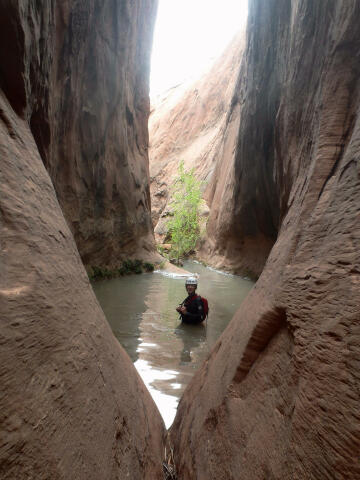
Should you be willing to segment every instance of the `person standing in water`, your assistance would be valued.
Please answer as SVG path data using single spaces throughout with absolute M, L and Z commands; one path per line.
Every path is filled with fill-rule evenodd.
M 205 320 L 206 316 L 204 313 L 203 303 L 200 296 L 196 295 L 197 283 L 197 279 L 194 277 L 188 277 L 185 282 L 185 287 L 189 296 L 176 308 L 176 311 L 180 313 L 182 322 L 189 324 L 199 324 Z

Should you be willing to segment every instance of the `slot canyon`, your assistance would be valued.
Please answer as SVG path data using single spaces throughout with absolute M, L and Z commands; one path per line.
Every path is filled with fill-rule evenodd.
M 149 78 L 153 31 L 158 0 L 0 0 L 0 308 L 1 316 L 0 339 L 0 479 L 70 480 L 164 479 L 164 449 L 172 445 L 178 480 L 336 480 L 360 478 L 360 64 L 360 0 L 249 0 L 248 20 L 245 35 L 239 34 L 206 75 L 191 85 L 174 88 L 154 104 L 150 117 Z M 166 431 L 161 415 L 128 355 L 115 338 L 91 287 L 88 274 L 91 267 L 116 268 L 127 258 L 159 262 L 155 237 L 164 239 L 169 192 L 180 156 L 206 184 L 203 194 L 207 207 L 207 227 L 197 253 L 198 259 L 213 267 L 256 279 L 256 283 L 183 393 L 173 425 Z

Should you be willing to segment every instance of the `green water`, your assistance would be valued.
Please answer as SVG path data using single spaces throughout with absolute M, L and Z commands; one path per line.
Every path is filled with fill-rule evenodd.
M 254 283 L 240 277 L 221 273 L 205 267 L 197 262 L 185 262 L 184 269 L 199 274 L 199 284 L 197 292 L 208 299 L 210 312 L 207 322 L 203 325 L 182 325 L 175 308 L 187 295 L 184 285 L 184 279 L 166 275 L 160 272 L 123 277 L 94 283 L 93 288 L 109 323 L 116 337 L 129 355 L 152 395 L 163 417 L 167 428 L 172 423 L 179 399 L 195 371 L 199 367 L 245 297 Z

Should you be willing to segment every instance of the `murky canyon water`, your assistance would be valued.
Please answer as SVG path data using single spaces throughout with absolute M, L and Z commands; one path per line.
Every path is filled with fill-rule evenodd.
M 160 271 L 153 273 L 123 277 L 94 283 L 93 288 L 116 337 L 129 355 L 156 403 L 164 419 L 166 426 L 170 426 L 175 415 L 178 402 L 185 388 L 217 339 L 231 319 L 234 313 L 253 285 L 251 281 L 239 277 L 221 273 L 205 267 L 197 262 L 185 262 L 184 269 L 200 275 L 197 293 L 208 299 L 210 313 L 206 324 L 197 326 L 181 324 L 175 308 L 187 295 L 184 285 L 184 278 L 168 276 Z

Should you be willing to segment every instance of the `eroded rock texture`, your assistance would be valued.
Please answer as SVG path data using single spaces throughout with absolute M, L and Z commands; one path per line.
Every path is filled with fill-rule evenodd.
M 57 49 L 67 28 L 67 6 L 72 12 L 71 40 L 78 43 L 72 54 L 74 65 L 76 56 L 100 59 L 100 54 L 89 48 L 85 52 L 83 35 L 96 17 L 114 29 L 123 15 L 130 23 L 130 2 L 114 2 L 122 11 L 112 11 L 110 2 L 74 2 L 70 9 L 70 2 L 8 1 L 0 2 L 0 226 L 1 230 L 0 271 L 0 383 L 0 478 L 5 479 L 144 479 L 162 478 L 161 466 L 163 422 L 150 396 L 127 356 L 114 337 L 94 296 L 71 233 L 61 211 L 51 180 L 45 168 L 45 162 L 57 183 L 65 176 L 68 181 L 58 193 L 69 220 L 78 218 L 83 207 L 90 203 L 84 185 L 98 178 L 91 168 L 99 168 L 106 178 L 110 152 L 97 163 L 89 158 L 93 138 L 85 121 L 81 123 L 84 136 L 79 135 L 80 124 L 75 121 L 83 115 L 73 85 L 68 92 L 53 87 L 62 77 L 53 65 L 62 58 Z M 77 77 L 66 68 L 62 74 L 85 89 L 89 86 L 79 80 L 85 68 L 79 58 Z M 151 2 L 132 2 L 138 20 L 147 21 L 141 14 L 141 7 L 151 8 Z M 110 138 L 116 134 L 112 119 L 103 112 L 103 121 L 108 125 Z M 135 154 L 128 157 L 130 179 L 135 169 Z M 106 151 L 120 147 L 103 141 L 102 148 Z M 103 226 L 104 252 L 114 252 L 105 245 L 107 227 Z M 84 159 L 88 159 L 89 177 L 84 178 Z M 115 123 L 119 105 L 111 103 Z M 94 65 L 93 76 L 105 74 Z M 59 158 L 59 144 L 63 150 L 64 158 Z M 83 13 L 77 17 L 73 12 L 81 8 Z M 78 154 L 83 147 L 87 153 L 83 157 Z M 130 86 L 130 79 L 123 93 L 124 97 Z M 54 107 L 64 102 L 63 110 Z M 130 196 L 130 181 L 125 195 Z M 91 101 L 98 98 L 94 90 Z M 75 186 L 79 188 L 76 203 Z M 146 190 L 140 185 L 138 192 Z
M 178 174 L 178 168 L 180 161 L 184 161 L 185 170 L 193 168 L 197 177 L 204 182 L 204 198 L 208 198 L 207 191 L 214 173 L 215 166 L 219 158 L 222 141 L 227 124 L 233 95 L 244 46 L 244 34 L 240 33 L 231 43 L 222 56 L 201 79 L 177 86 L 155 99 L 149 122 L 149 130 L 151 142 L 149 152 L 150 162 L 152 215 L 157 239 L 166 233 L 166 216 L 168 212 L 167 204 L 170 196 L 170 188 L 174 179 Z M 237 110 L 236 121 L 240 117 Z
M 249 24 L 241 96 L 243 102 L 234 173 L 238 187 L 229 205 L 233 205 L 232 230 L 240 235 L 245 217 L 256 217 L 263 198 L 267 206 L 265 223 L 275 231 L 278 217 L 280 224 L 278 237 L 259 280 L 183 396 L 172 431 L 181 479 L 295 479 L 337 479 L 360 478 L 359 452 L 360 448 L 360 378 L 359 369 L 360 347 L 360 134 L 359 99 L 360 5 L 359 1 L 255 0 L 250 3 Z M 249 167 L 254 177 L 267 173 L 267 184 L 260 182 L 251 203 L 245 203 L 244 179 Z M 269 190 L 274 203 L 267 201 Z
M 147 123 L 149 112 L 148 84 L 152 31 L 157 4 L 156 0 L 125 0 L 89 1 L 15 2 L 4 0 L 1 4 L 1 84 L 18 114 L 22 111 L 27 118 L 44 163 L 50 174 L 62 209 L 75 238 L 84 265 L 101 265 L 114 266 L 127 256 L 151 259 L 154 255 L 154 243 L 151 223 L 148 160 L 148 142 Z
M 43 165 L 33 138 L 26 122 L 18 118 L 1 93 L 0 113 L 1 243 L 1 265 L 0 288 L 1 316 L 0 350 L 1 406 L 0 475 L 2 479 L 70 479 L 161 478 L 161 460 L 163 423 L 151 398 L 127 355 L 114 337 L 94 296 L 71 234 L 61 212 L 49 177 Z

